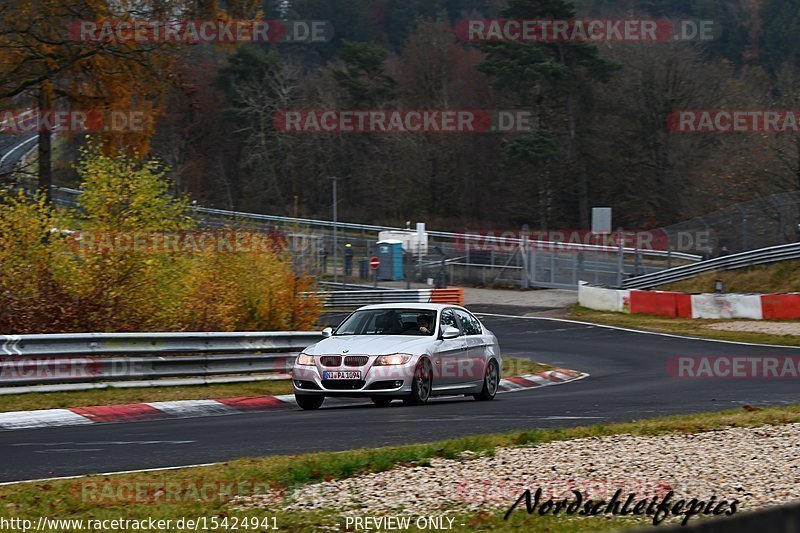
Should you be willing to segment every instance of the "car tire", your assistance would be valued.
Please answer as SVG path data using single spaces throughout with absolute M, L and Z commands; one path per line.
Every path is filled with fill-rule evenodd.
M 377 406 L 382 407 L 387 407 L 395 399 L 391 397 L 380 396 L 371 397 L 372 402 Z
M 473 395 L 474 399 L 480 401 L 489 401 L 495 398 L 499 385 L 500 377 L 498 365 L 496 361 L 493 359 L 488 362 L 483 382 L 483 387 L 480 393 Z
M 300 407 L 304 410 L 316 410 L 320 408 L 324 401 L 325 397 L 320 395 L 297 395 L 296 393 L 295 398 L 298 405 Z
M 423 359 L 418 364 L 415 370 L 411 394 L 403 398 L 404 405 L 421 405 L 426 404 L 430 396 L 432 390 L 433 374 L 431 364 L 427 359 Z

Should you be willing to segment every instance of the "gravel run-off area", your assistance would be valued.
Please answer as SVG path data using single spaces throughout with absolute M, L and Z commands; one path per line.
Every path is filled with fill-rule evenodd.
M 726 331 L 750 332 L 777 335 L 795 335 L 800 336 L 800 322 L 786 322 L 734 321 L 732 322 L 726 322 L 718 323 L 706 326 L 710 329 Z
M 675 494 L 674 501 L 684 498 L 739 500 L 739 512 L 800 500 L 800 423 L 752 428 L 731 428 L 700 433 L 651 436 L 618 435 L 553 442 L 534 446 L 498 448 L 492 456 L 481 456 L 468 452 L 458 460 L 433 459 L 425 466 L 399 466 L 384 472 L 304 485 L 285 494 L 279 491 L 232 501 L 237 508 L 264 508 L 294 510 L 334 510 L 340 514 L 383 515 L 400 511 L 411 514 L 438 512 L 465 512 L 508 508 L 526 488 L 542 488 L 544 497 L 573 497 L 571 490 L 579 490 L 588 498 L 608 500 L 617 489 L 643 497 L 662 496 L 672 490 Z

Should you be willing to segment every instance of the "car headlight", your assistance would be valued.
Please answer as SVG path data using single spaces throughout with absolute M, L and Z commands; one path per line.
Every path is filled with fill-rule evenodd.
M 412 355 L 402 354 L 393 354 L 391 355 L 386 355 L 380 356 L 375 360 L 374 366 L 381 366 L 400 365 L 405 364 L 411 359 Z
M 313 366 L 315 365 L 313 356 L 304 353 L 300 353 L 296 360 L 296 364 L 299 366 Z

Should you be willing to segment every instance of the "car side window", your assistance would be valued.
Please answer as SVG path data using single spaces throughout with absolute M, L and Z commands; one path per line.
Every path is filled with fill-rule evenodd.
M 468 313 L 458 310 L 457 313 L 460 320 L 462 324 L 464 331 L 466 335 L 482 335 L 482 330 L 480 324 L 477 319 Z
M 483 329 L 481 324 L 479 320 L 473 315 L 469 313 L 467 313 L 467 315 L 470 319 L 473 325 L 474 330 L 476 331 L 475 335 L 482 335 L 483 333 Z
M 440 322 L 440 331 L 444 331 L 445 328 L 449 326 L 455 327 L 456 329 L 460 329 L 456 319 L 454 311 L 449 309 L 442 312 Z

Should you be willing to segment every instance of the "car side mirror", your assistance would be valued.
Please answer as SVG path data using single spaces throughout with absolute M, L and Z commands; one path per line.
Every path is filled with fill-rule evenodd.
M 442 339 L 451 339 L 456 338 L 460 336 L 460 330 L 452 326 L 447 326 L 442 332 Z
M 327 338 L 331 337 L 333 333 L 333 329 L 330 327 L 326 327 L 328 328 L 323 329 L 322 333 L 323 337 Z

